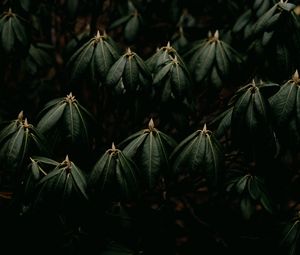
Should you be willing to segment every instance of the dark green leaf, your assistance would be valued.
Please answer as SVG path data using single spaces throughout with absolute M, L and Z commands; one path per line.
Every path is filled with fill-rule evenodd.
M 296 99 L 297 93 L 297 87 L 294 83 L 286 82 L 275 95 L 270 98 L 270 102 L 273 114 L 276 122 L 278 126 L 282 126 L 286 124 L 289 119 L 292 115 L 293 111 L 295 108 Z
M 109 86 L 115 86 L 121 78 L 127 61 L 126 62 L 126 57 L 124 54 L 121 58 L 114 63 L 108 72 L 106 79 L 106 84 Z
M 62 102 L 56 105 L 45 114 L 40 120 L 37 125 L 37 129 L 41 132 L 44 133 L 48 131 L 59 121 L 63 114 L 67 105 L 68 104 L 62 101 L 60 101 Z

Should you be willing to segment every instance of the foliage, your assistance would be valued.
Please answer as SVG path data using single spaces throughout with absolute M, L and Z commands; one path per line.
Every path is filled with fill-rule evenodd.
M 299 186 L 300 104 L 299 80 L 300 34 L 299 1 L 268 0 L 240 1 L 126 0 L 73 0 L 54 1 L 6 0 L 0 3 L 0 214 L 3 249 L 13 254 L 19 246 L 31 254 L 92 254 L 96 251 L 100 254 L 196 254 L 208 250 L 210 254 L 297 254 L 299 249 L 299 215 L 300 191 Z

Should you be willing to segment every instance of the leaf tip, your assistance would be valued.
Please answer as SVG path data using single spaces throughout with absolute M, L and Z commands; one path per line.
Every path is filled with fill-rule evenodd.
M 96 39 L 100 39 L 101 35 L 100 36 L 100 32 L 101 31 L 97 30 Z
M 214 34 L 214 39 L 218 40 L 219 38 L 219 31 L 217 29 Z
M 116 147 L 113 141 L 112 143 L 111 151 L 112 149 L 112 151 L 116 151 Z
M 18 117 L 18 119 L 21 123 L 22 122 L 24 117 L 24 113 L 23 110 L 19 112 Z
M 299 78 L 299 74 L 297 68 L 295 72 L 293 75 L 293 80 L 298 80 Z
M 23 128 L 29 128 L 29 124 L 27 118 L 25 118 L 23 126 L 25 127 Z
M 153 119 L 151 118 L 148 124 L 148 127 L 150 131 L 153 131 L 155 126 L 154 123 Z

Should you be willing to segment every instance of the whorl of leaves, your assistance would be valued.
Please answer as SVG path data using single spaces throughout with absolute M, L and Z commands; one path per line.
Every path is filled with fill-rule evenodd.
M 90 138 L 89 133 L 89 125 L 93 119 L 92 115 L 82 106 L 79 103 L 75 97 L 71 92 L 70 94 L 63 98 L 58 98 L 53 100 L 46 104 L 44 108 L 39 114 L 40 118 L 38 123 L 37 128 L 40 132 L 44 134 L 57 136 L 67 140 L 69 143 L 74 144 L 78 143 L 81 144 L 89 145 Z
M 33 125 L 28 123 L 27 118 L 24 119 L 23 110 L 19 114 L 17 119 L 9 122 L 0 132 L 0 143 L 1 147 L 0 152 L 0 158 L 2 166 L 11 170 L 15 170 L 23 164 L 27 158 L 29 152 L 35 151 L 35 153 L 41 153 L 45 155 L 49 154 L 46 145 L 45 140 L 40 131 L 36 129 Z
M 133 93 L 149 91 L 152 78 L 150 73 L 143 60 L 134 52 L 129 48 L 128 48 L 126 53 L 121 56 L 112 66 L 109 70 L 106 79 L 106 85 L 113 87 L 115 91 L 119 94 L 129 93 Z
M 244 218 L 248 220 L 257 211 L 256 207 L 259 203 L 266 211 L 270 213 L 274 213 L 274 207 L 270 199 L 270 197 L 265 186 L 265 182 L 261 177 L 251 174 L 244 174 L 240 171 L 235 171 L 235 174 L 227 184 L 226 190 L 229 192 L 233 192 L 237 194 L 239 198 L 241 212 Z
M 150 190 L 155 188 L 160 178 L 168 179 L 170 176 L 169 155 L 170 153 L 176 145 L 176 143 L 172 138 L 155 128 L 152 118 L 149 122 L 147 130 L 146 128 L 132 135 L 123 141 L 119 145 L 123 150 L 124 155 L 130 158 L 136 162 L 142 177 L 142 181 L 146 186 Z
M 124 155 L 122 151 L 116 148 L 114 144 L 113 144 L 111 149 L 108 149 L 99 159 L 94 166 L 89 179 L 89 189 L 92 195 L 101 198 L 108 200 L 115 201 L 129 201 L 137 197 L 138 197 L 139 186 L 138 181 L 138 173 L 137 168 L 135 164 L 131 159 Z
M 174 173 L 176 175 L 183 173 L 187 173 L 195 177 L 202 176 L 206 178 L 209 185 L 216 186 L 219 180 L 220 171 L 222 168 L 224 155 L 222 146 L 218 140 L 214 136 L 212 132 L 206 128 L 205 124 L 202 130 L 198 130 L 186 138 L 175 148 L 170 157 Z
M 66 156 L 66 159 L 60 163 L 58 163 L 49 159 L 46 159 L 46 163 L 53 165 L 53 169 L 47 174 L 39 168 L 38 163 L 40 161 L 45 163 L 45 158 L 38 159 L 37 161 L 33 159 L 32 162 L 32 172 L 36 178 L 39 178 L 38 173 L 42 173 L 43 177 L 39 179 L 35 187 L 35 194 L 33 204 L 33 209 L 42 208 L 51 208 L 55 210 L 62 211 L 76 208 L 79 209 L 82 202 L 86 202 L 88 199 L 87 192 L 86 194 L 87 184 L 85 174 L 82 170 L 75 165 L 72 161 L 70 161 L 68 156 Z
M 67 67 L 69 71 L 71 81 L 80 80 L 88 78 L 95 82 L 99 83 L 100 85 L 104 82 L 109 69 L 117 59 L 118 59 L 119 55 L 113 45 L 112 40 L 105 32 L 102 36 L 98 30 L 96 35 L 82 46 L 72 55 L 67 64 Z
M 237 75 L 241 70 L 241 66 L 243 61 L 239 53 L 235 50 L 229 45 L 223 41 L 219 39 L 219 34 L 218 29 L 213 35 L 209 31 L 208 38 L 195 42 L 193 47 L 185 54 L 185 58 L 189 59 L 188 65 L 190 69 L 192 76 L 197 83 L 212 87 L 218 89 L 233 82 L 232 77 L 239 76 Z
M 11 54 L 20 49 L 27 49 L 30 43 L 27 28 L 27 21 L 16 13 L 13 13 L 11 9 L 9 9 L 9 10 L 3 13 L 0 17 L 0 26 L 1 44 L 3 51 L 7 54 Z

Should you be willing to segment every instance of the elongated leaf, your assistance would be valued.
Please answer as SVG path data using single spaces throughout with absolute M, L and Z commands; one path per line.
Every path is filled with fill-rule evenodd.
M 223 162 L 223 152 L 222 147 L 218 140 L 216 140 L 213 134 L 209 135 L 206 135 L 207 143 L 207 145 L 205 157 L 205 161 L 206 173 L 208 177 L 210 182 L 214 185 L 217 185 L 219 181 L 218 176 L 219 178 L 219 172 L 222 166 Z
M 189 78 L 186 74 L 178 63 L 178 64 L 173 64 L 171 80 L 172 84 L 172 90 L 176 96 L 177 97 L 181 97 L 183 96 L 185 91 L 190 87 L 190 83 Z
M 182 167 L 188 160 L 188 158 L 190 151 L 197 139 L 194 139 L 198 136 L 200 131 L 197 131 L 190 135 L 186 138 L 180 143 L 176 146 L 174 150 L 170 156 L 170 160 L 173 162 L 173 166 L 172 167 L 175 174 L 178 174 L 180 171 Z
M 143 60 L 136 54 L 135 57 L 136 62 L 138 66 L 139 70 L 146 79 L 151 80 L 152 78 L 150 71 L 149 71 L 147 66 Z
M 252 12 L 251 9 L 249 9 L 246 11 L 238 18 L 233 27 L 232 30 L 235 33 L 240 32 L 249 22 L 250 21 Z
M 12 17 L 9 17 L 5 23 L 3 24 L 1 42 L 2 40 L 2 46 L 5 52 L 8 53 L 12 52 L 13 48 L 15 44 L 15 38 L 12 26 Z
M 250 198 L 249 197 L 246 197 L 242 198 L 242 199 L 240 203 L 242 213 L 244 218 L 248 220 L 249 219 L 250 219 L 252 215 L 255 210 L 255 204 L 254 206 Z
M 18 128 L 21 124 L 22 123 L 18 120 L 15 120 L 11 122 L 1 130 L 0 135 L 0 143 L 2 143 L 6 141 L 10 136 L 16 132 L 17 132 Z
M 168 73 L 169 72 L 170 72 L 172 65 L 172 63 L 168 63 L 168 64 L 162 67 L 155 75 L 153 80 L 153 84 L 156 84 L 163 80 L 164 78 Z
M 247 186 L 247 184 L 249 176 L 247 175 L 246 175 L 241 178 L 240 179 L 236 184 L 236 188 L 238 193 L 241 194 L 244 192 Z
M 190 170 L 189 170 L 193 175 L 202 174 L 204 173 L 206 166 L 206 158 L 205 160 L 208 145 L 208 141 L 203 133 L 201 132 L 195 140 L 196 140 L 192 147 L 191 146 L 190 155 L 190 159 L 188 163 Z
M 261 193 L 261 191 L 257 182 L 257 177 L 255 176 L 251 176 L 248 180 L 248 191 L 250 195 L 253 200 L 257 200 L 260 199 Z
M 91 119 L 91 114 L 84 108 L 78 103 L 76 103 L 74 104 L 75 114 L 79 120 L 81 132 L 82 132 L 82 136 L 87 143 L 89 140 L 89 135 L 87 121 L 87 117 L 90 117 Z
M 94 53 L 94 49 L 92 41 L 91 40 L 85 44 L 73 54 L 73 55 L 70 59 L 67 65 L 71 68 L 71 77 L 70 75 L 71 80 L 74 80 L 80 78 L 86 74 L 86 71 L 91 61 L 93 53 Z
M 134 57 L 128 57 L 124 70 L 123 75 L 123 81 L 126 89 L 130 91 L 135 91 L 137 90 L 137 86 L 139 83 L 139 71 L 138 66 Z
M 114 175 L 114 171 L 115 161 L 113 157 L 108 153 L 104 153 L 94 166 L 89 179 L 89 185 L 90 187 L 96 189 L 98 193 L 99 192 L 101 193 L 105 191 L 106 185 L 111 185 L 111 181 Z
M 141 131 L 135 134 L 130 137 L 131 139 L 127 139 L 122 142 L 124 144 L 128 143 L 131 140 L 131 141 L 123 150 L 124 155 L 129 158 L 133 159 L 133 158 L 137 153 L 137 151 L 141 145 L 142 145 L 149 134 L 143 131 Z
M 73 103 L 68 103 L 64 113 L 64 117 L 65 127 L 67 131 L 67 138 L 68 136 L 71 140 L 73 144 L 81 138 L 82 131 L 81 128 L 82 127 L 80 117 Z
M 209 46 L 207 50 L 200 56 L 199 57 L 196 63 L 192 63 L 195 65 L 195 78 L 197 82 L 201 82 L 205 77 L 208 73 L 212 66 L 215 60 L 215 51 L 216 45 L 213 41 Z
M 286 124 L 289 119 L 292 115 L 293 111 L 295 108 L 296 99 L 297 93 L 297 86 L 292 83 L 288 82 L 286 82 L 274 96 L 270 98 L 270 102 L 273 114 L 273 115 L 278 126 L 282 126 Z
M 160 150 L 158 146 L 156 138 L 153 133 L 151 131 L 145 140 L 143 148 L 141 152 L 141 162 L 142 168 L 141 168 L 144 178 L 145 182 L 150 189 L 152 189 L 155 185 L 160 171 L 161 163 L 161 162 L 163 155 L 160 155 Z
M 86 193 L 87 185 L 85 177 L 81 170 L 72 162 L 71 163 L 71 175 L 73 179 L 73 182 L 80 193 L 86 199 L 88 199 L 88 197 Z
M 124 29 L 124 35 L 126 40 L 130 42 L 132 42 L 136 37 L 139 31 L 140 23 L 139 16 L 137 15 L 132 15 L 132 16 L 128 21 Z
M 45 114 L 40 120 L 37 125 L 37 129 L 41 132 L 44 133 L 50 130 L 61 118 L 62 117 L 67 105 L 67 103 L 63 102 L 58 102 L 60 103 L 56 105 Z
M 137 197 L 139 188 L 137 177 L 136 178 L 137 170 L 135 164 L 121 152 L 118 153 L 119 156 L 118 161 L 116 165 L 116 175 L 117 181 L 120 186 L 121 192 L 121 199 L 122 197 L 126 200 L 129 200 L 133 198 Z
M 219 71 L 221 74 L 226 76 L 228 75 L 230 70 L 229 63 L 229 62 L 223 48 L 221 44 L 224 42 L 218 41 L 217 40 L 216 51 L 216 61 L 217 67 Z
M 23 143 L 24 134 L 25 134 L 23 126 L 20 126 L 18 130 L 12 137 L 8 142 L 9 142 L 9 145 L 7 153 L 7 157 L 10 163 L 13 163 L 13 165 L 17 165 L 19 161 L 19 158 L 21 155 Z
M 254 33 L 256 34 L 266 29 L 266 25 L 268 24 L 268 20 L 273 16 L 276 11 L 277 7 L 277 5 L 274 5 L 271 9 L 266 12 L 263 16 L 261 16 L 255 24 L 254 27 Z
M 215 133 L 216 137 L 220 137 L 223 136 L 230 127 L 231 125 L 231 121 L 233 109 L 233 107 L 231 107 L 221 114 L 215 121 L 218 121 L 218 119 L 222 120 L 220 121 L 216 132 Z
M 56 166 L 60 163 L 56 161 L 49 158 L 37 156 L 32 156 L 34 157 L 31 157 L 34 161 L 39 162 L 46 164 L 52 165 L 55 166 Z
M 99 75 L 103 81 L 104 80 L 110 68 L 113 64 L 114 58 L 111 54 L 109 50 L 106 46 L 103 39 L 99 39 L 101 40 L 96 44 L 95 49 L 95 51 L 93 57 L 93 61 L 91 64 L 91 65 L 95 65 L 95 68 L 99 74 Z
M 286 225 L 283 231 L 283 235 L 284 235 L 280 242 L 281 245 L 285 245 L 290 246 L 297 241 L 297 240 L 299 236 L 299 231 L 300 221 L 298 220 L 295 221 L 290 223 L 289 223 Z
M 19 42 L 20 43 L 23 45 L 28 45 L 28 37 L 25 30 L 25 26 L 21 23 L 23 22 L 17 17 L 19 16 L 16 16 L 12 18 L 11 17 L 12 27 L 15 34 L 15 36 Z
M 106 79 L 106 84 L 109 86 L 115 86 L 121 78 L 127 61 L 126 62 L 126 57 L 124 54 L 118 61 L 114 63 L 108 72 Z
M 113 22 L 109 27 L 109 29 L 113 29 L 125 23 L 130 19 L 132 18 L 132 15 L 127 15 L 125 16 L 120 18 Z

